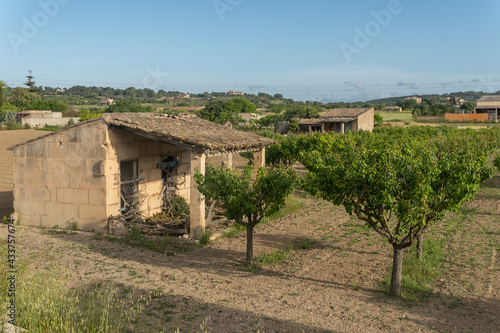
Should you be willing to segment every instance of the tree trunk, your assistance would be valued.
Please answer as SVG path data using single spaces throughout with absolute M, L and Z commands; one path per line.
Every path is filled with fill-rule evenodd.
M 254 226 L 249 223 L 247 226 L 247 246 L 246 261 L 246 265 L 248 266 L 252 266 L 254 262 L 253 261 L 253 232 Z
M 403 249 L 399 248 L 397 245 L 393 245 L 393 264 L 391 281 L 389 293 L 390 295 L 399 297 L 401 294 L 401 280 L 402 276 L 403 254 Z
M 423 236 L 421 233 L 417 238 L 417 258 L 420 260 L 424 259 L 423 258 Z

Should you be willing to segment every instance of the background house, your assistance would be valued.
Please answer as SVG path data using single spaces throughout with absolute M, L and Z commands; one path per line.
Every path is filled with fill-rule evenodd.
M 500 95 L 488 95 L 482 97 L 477 101 L 477 105 L 475 109 L 475 113 L 485 113 L 489 114 L 489 121 L 493 121 L 497 122 L 500 118 Z
M 374 108 L 338 108 L 329 111 L 317 118 L 306 119 L 299 121 L 300 130 L 311 133 L 317 131 L 322 133 L 331 132 L 344 133 L 347 129 L 351 131 L 360 131 L 358 130 L 372 131 L 374 126 Z
M 28 125 L 32 127 L 56 126 L 66 126 L 71 120 L 75 123 L 79 123 L 80 119 L 79 117 L 62 117 L 62 112 L 53 112 L 50 110 L 28 110 L 24 111 L 16 112 L 16 122 L 22 125 Z
M 105 114 L 105 115 L 10 147 L 13 153 L 14 207 L 21 224 L 51 227 L 57 225 L 62 226 L 76 220 L 82 230 L 98 230 L 104 227 L 109 216 L 120 214 L 127 206 L 126 188 L 134 187 L 143 197 L 140 206 L 141 212 L 147 217 L 161 211 L 164 197 L 163 184 L 171 174 L 165 174 L 165 163 L 176 168 L 175 189 L 176 195 L 182 196 L 190 206 L 190 231 L 192 237 L 200 237 L 205 230 L 205 200 L 194 186 L 195 169 L 204 173 L 206 156 L 223 155 L 225 164 L 231 164 L 231 154 L 237 152 L 254 151 L 255 167 L 264 165 L 265 148 L 275 141 L 254 134 L 238 131 L 198 118 L 194 115 L 132 114 Z
M 113 104 L 114 100 L 110 98 L 104 97 L 102 97 L 101 100 L 100 105 L 103 106 L 109 106 Z

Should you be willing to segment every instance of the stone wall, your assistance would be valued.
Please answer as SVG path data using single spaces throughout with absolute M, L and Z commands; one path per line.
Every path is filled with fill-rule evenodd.
M 45 125 L 50 126 L 60 126 L 62 127 L 68 125 L 69 120 L 73 120 L 74 125 L 75 124 L 81 121 L 79 117 L 65 117 L 43 118 L 34 118 L 26 117 L 21 119 L 21 123 L 23 126 L 27 124 L 32 127 L 44 127 Z
M 13 149 L 14 210 L 18 215 L 21 224 L 50 227 L 57 226 L 66 227 L 73 222 L 77 222 L 80 229 L 89 230 L 102 228 L 107 217 L 105 192 L 106 180 L 103 162 L 106 156 L 107 145 L 106 140 L 107 125 L 94 122 L 71 128 L 59 133 L 50 134 L 33 142 L 22 145 Z
M 445 113 L 445 120 L 455 122 L 475 122 L 473 121 L 482 122 L 488 122 L 489 120 L 489 114 L 487 113 L 473 113 L 469 114 L 457 113 Z
M 368 111 L 364 113 L 359 116 L 357 122 L 353 122 L 355 123 L 357 128 L 356 129 L 352 129 L 356 131 L 359 130 L 369 131 L 373 131 L 374 125 L 374 110 L 373 108 Z

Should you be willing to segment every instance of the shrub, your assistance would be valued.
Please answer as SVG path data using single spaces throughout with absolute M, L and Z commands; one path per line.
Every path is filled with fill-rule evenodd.
M 189 215 L 190 211 L 190 207 L 189 206 L 183 197 L 179 196 L 176 196 L 171 202 L 171 207 L 168 212 L 175 215 L 181 215 L 179 214 Z

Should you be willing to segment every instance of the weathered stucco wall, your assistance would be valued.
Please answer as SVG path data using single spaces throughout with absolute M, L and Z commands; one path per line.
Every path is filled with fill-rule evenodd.
M 103 166 L 102 161 L 106 156 L 106 125 L 91 123 L 69 129 L 58 134 L 49 136 L 13 149 L 14 203 L 14 210 L 18 215 L 21 224 L 51 227 L 56 226 L 65 227 L 73 222 L 77 222 L 80 228 L 88 230 L 101 228 L 106 218 L 105 189 L 106 181 L 103 175 Z

